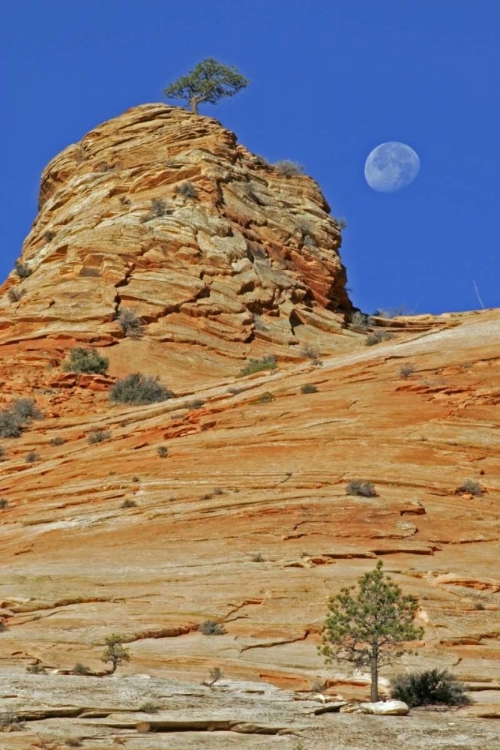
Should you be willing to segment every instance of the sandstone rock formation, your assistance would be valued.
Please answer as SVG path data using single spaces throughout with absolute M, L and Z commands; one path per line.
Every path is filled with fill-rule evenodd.
M 367 348 L 364 333 L 343 326 L 350 307 L 338 254 L 339 234 L 315 183 L 307 177 L 285 178 L 258 161 L 215 121 L 161 105 L 147 105 L 103 125 L 57 157 L 43 174 L 40 212 L 21 255 L 32 274 L 21 281 L 14 271 L 3 286 L 0 352 L 1 404 L 26 395 L 35 399 L 43 413 L 17 438 L 0 439 L 5 454 L 0 462 L 0 535 L 4 565 L 0 592 L 2 693 L 0 710 L 26 718 L 27 729 L 1 734 L 2 748 L 36 748 L 35 738 L 77 730 L 89 748 L 117 740 L 130 748 L 223 747 L 296 749 L 299 739 L 307 749 L 331 750 L 331 737 L 341 731 L 347 747 L 373 748 L 373 724 L 382 718 L 332 714 L 344 701 L 367 699 L 368 676 L 325 667 L 317 652 L 328 597 L 372 567 L 378 558 L 404 590 L 419 597 L 425 636 L 398 669 L 446 667 L 468 684 L 474 704 L 455 713 L 451 731 L 448 718 L 410 712 L 418 742 L 409 729 L 377 727 L 382 747 L 396 746 L 403 732 L 413 748 L 442 731 L 443 747 L 492 747 L 494 732 L 487 718 L 500 716 L 499 516 L 500 314 L 496 311 L 387 320 L 396 337 Z M 178 396 L 150 406 L 110 406 L 107 393 L 117 376 L 138 369 L 161 378 Z M 77 662 L 101 673 L 104 638 L 112 632 L 122 633 L 133 658 L 112 679 L 69 675 Z M 96 346 L 111 359 L 109 375 L 73 374 L 60 369 L 68 348 L 76 343 Z M 237 378 L 246 357 L 277 354 L 278 369 Z M 115 313 L 130 306 L 143 320 L 140 340 L 124 337 Z M 375 483 L 377 497 L 347 496 L 347 481 L 359 477 Z M 212 690 L 199 684 L 218 666 L 227 680 Z M 223 626 L 221 635 L 203 635 L 198 626 L 209 619 Z M 322 350 L 322 367 L 302 353 L 305 345 Z M 196 187 L 198 199 L 174 193 L 187 180 Z M 111 434 L 100 443 L 88 443 L 89 431 L 102 428 Z M 144 701 L 158 701 L 160 713 L 152 717 L 139 710 Z M 165 213 L 154 216 L 153 198 L 165 201 Z M 315 246 L 297 228 L 306 219 Z M 12 303 L 8 291 L 20 287 L 27 293 Z M 323 698 L 314 697 L 318 680 L 324 684 Z M 26 673 L 28 666 L 48 674 Z

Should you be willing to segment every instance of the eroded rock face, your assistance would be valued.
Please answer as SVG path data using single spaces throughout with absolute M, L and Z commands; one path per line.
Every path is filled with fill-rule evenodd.
M 224 351 L 229 343 L 249 344 L 256 339 L 281 345 L 298 343 L 296 328 L 303 326 L 337 332 L 350 303 L 345 290 L 346 274 L 339 256 L 340 232 L 316 183 L 307 176 L 285 177 L 236 142 L 236 136 L 211 118 L 194 115 L 180 108 L 154 104 L 137 107 L 89 132 L 79 143 L 69 146 L 50 163 L 42 175 L 39 205 L 40 211 L 22 250 L 22 261 L 32 274 L 20 282 L 15 271 L 0 290 L 0 339 L 3 343 L 49 336 L 111 345 L 124 337 L 116 318 L 121 310 L 132 307 L 142 319 L 147 337 L 155 341 L 202 346 L 210 353 Z M 15 284 L 24 295 L 14 304 L 5 295 Z

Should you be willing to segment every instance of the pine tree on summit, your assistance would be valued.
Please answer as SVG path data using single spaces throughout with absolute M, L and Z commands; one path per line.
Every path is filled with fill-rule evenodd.
M 179 99 L 188 102 L 193 113 L 197 114 L 199 104 L 206 103 L 217 104 L 221 98 L 233 96 L 248 85 L 250 81 L 242 76 L 234 67 L 225 65 L 212 58 L 207 58 L 199 63 L 188 75 L 181 77 L 169 85 L 163 92 L 167 99 Z

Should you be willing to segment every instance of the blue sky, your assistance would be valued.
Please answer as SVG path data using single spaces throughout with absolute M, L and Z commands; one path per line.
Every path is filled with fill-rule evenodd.
M 7 0 L 0 4 L 0 67 L 2 136 L 0 140 L 0 279 L 8 274 L 36 215 L 36 200 L 40 173 L 51 157 L 95 126 L 134 105 L 162 100 L 162 88 L 209 55 L 236 67 L 253 82 L 233 99 L 199 109 L 235 131 L 241 143 L 272 161 L 288 158 L 299 162 L 319 182 L 335 214 L 348 220 L 342 251 L 354 303 L 365 311 L 400 307 L 434 313 L 478 308 L 473 280 L 487 308 L 499 304 L 500 93 L 500 2 L 496 0 L 307 0 L 191 0 L 187 3 L 170 0 Z M 410 186 L 396 193 L 377 193 L 366 186 L 363 164 L 373 146 L 392 140 L 406 142 L 421 158 L 421 173 Z

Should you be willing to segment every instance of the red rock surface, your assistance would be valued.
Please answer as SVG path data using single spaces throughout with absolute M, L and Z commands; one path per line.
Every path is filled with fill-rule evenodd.
M 318 677 L 344 698 L 366 698 L 366 677 L 325 667 L 316 650 L 329 596 L 373 566 L 378 557 L 404 590 L 419 596 L 425 637 L 401 668 L 447 667 L 471 686 L 475 703 L 462 714 L 500 716 L 499 512 L 500 314 L 496 311 L 386 321 L 397 335 L 392 340 L 366 348 L 364 334 L 342 326 L 349 303 L 344 290 L 345 274 L 337 253 L 340 236 L 315 183 L 307 177 L 284 178 L 260 163 L 215 121 L 161 105 L 146 105 L 101 126 L 54 159 L 43 175 L 41 209 L 21 256 L 34 271 L 21 285 L 28 291 L 19 303 L 11 303 L 5 293 L 18 281 L 14 272 L 3 286 L 0 367 L 3 404 L 25 395 L 34 397 L 45 415 L 16 439 L 4 439 L 0 496 L 9 502 L 0 512 L 4 573 L 1 586 L 1 615 L 9 629 L 0 634 L 2 666 L 15 675 L 37 660 L 50 668 L 69 670 L 78 661 L 98 670 L 105 635 L 118 631 L 126 636 L 133 659 L 122 671 L 198 682 L 216 664 L 232 679 L 252 679 L 303 691 Z M 109 406 L 108 391 L 117 376 L 137 369 L 160 377 L 178 396 L 151 406 Z M 67 349 L 74 342 L 99 345 L 111 362 L 110 376 L 74 375 L 60 369 Z M 124 337 L 114 317 L 117 307 L 134 306 L 144 320 L 144 335 L 138 342 Z M 236 377 L 247 357 L 277 354 L 278 370 Z M 376 484 L 376 498 L 347 496 L 348 480 L 361 477 Z M 293 223 L 305 215 L 318 246 L 302 248 Z M 201 200 L 190 203 L 174 195 L 174 186 L 187 179 L 195 184 Z M 153 197 L 164 197 L 173 213 L 143 222 Z M 204 637 L 196 628 L 209 618 L 224 624 L 225 635 Z M 323 352 L 321 368 L 301 354 L 303 345 L 314 345 Z M 109 429 L 111 437 L 98 445 L 86 442 L 90 430 Z M 468 477 L 480 483 L 481 496 L 456 491 Z M 258 193 L 264 205 L 242 193 L 245 184 Z M 399 367 L 412 362 L 414 373 L 403 379 Z M 28 451 L 39 453 L 39 461 L 25 463 Z M 305 384 L 316 385 L 317 393 L 301 393 Z M 42 237 L 49 229 L 56 235 L 48 244 Z M 168 447 L 168 457 L 159 457 L 158 446 Z

